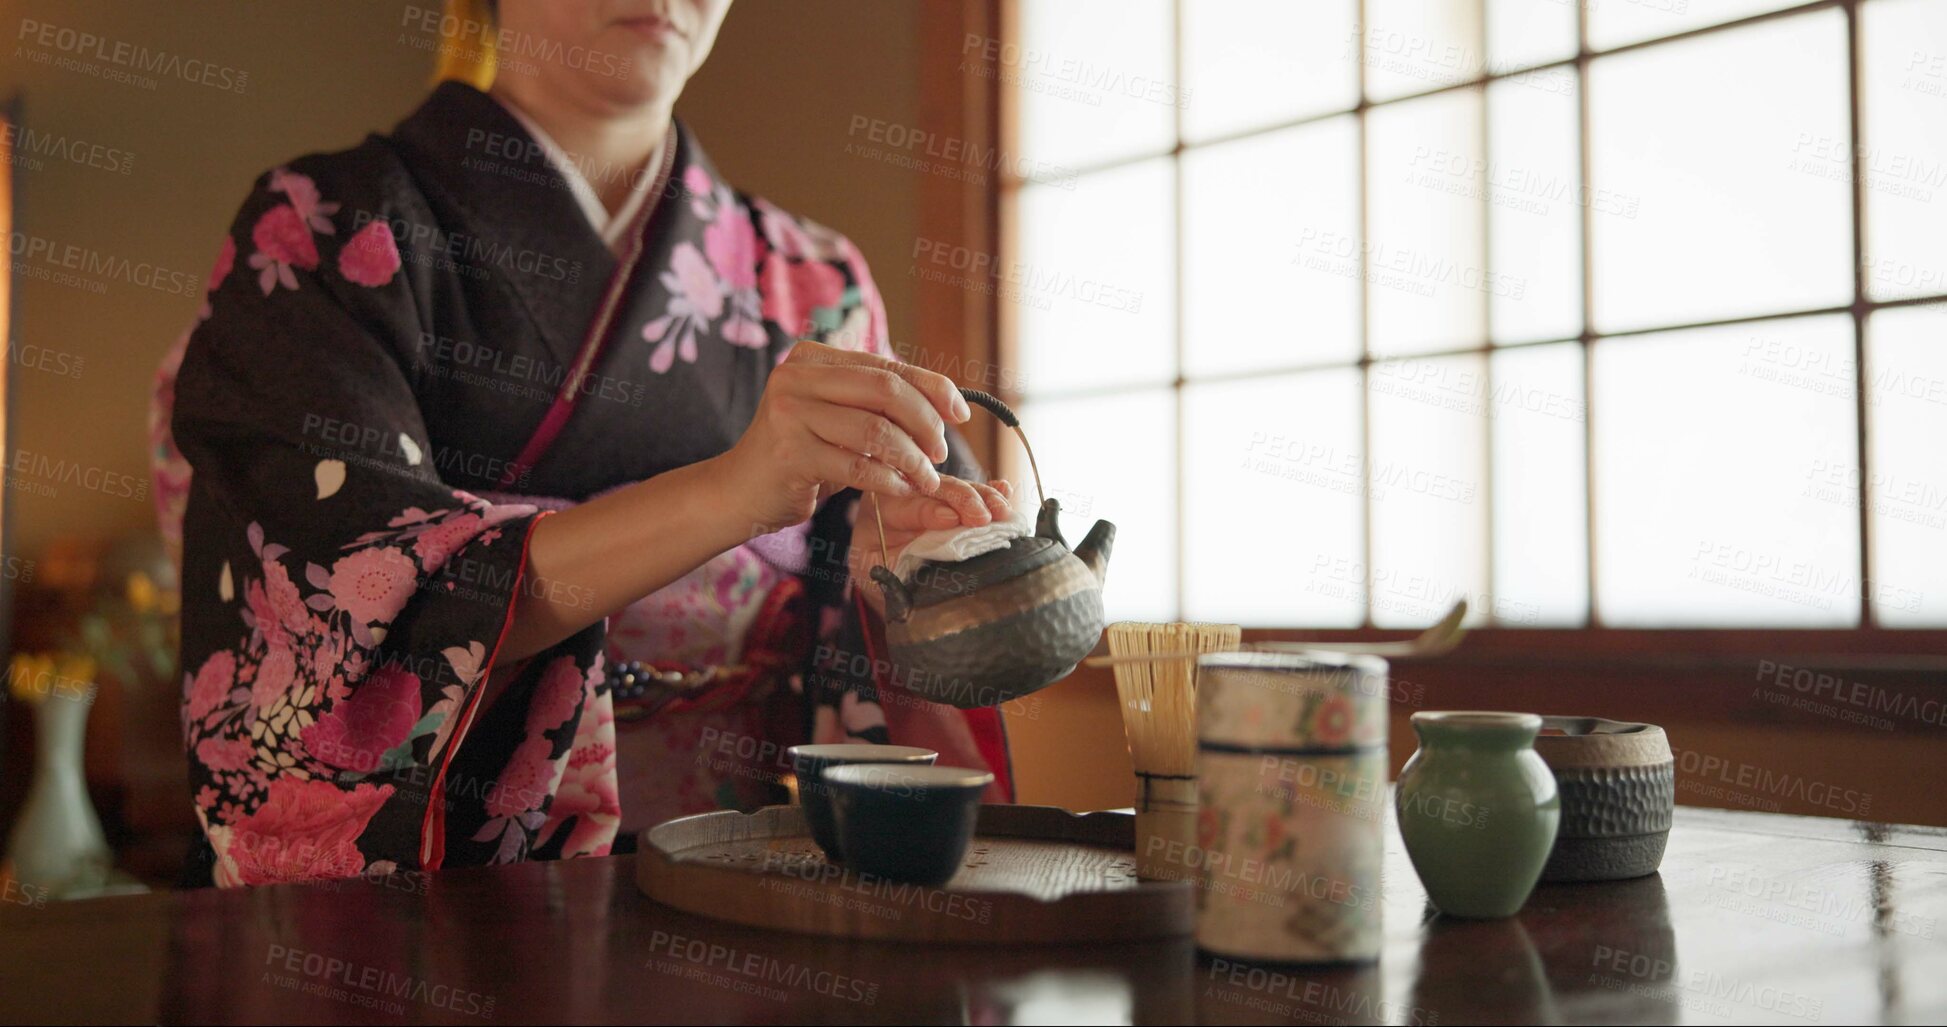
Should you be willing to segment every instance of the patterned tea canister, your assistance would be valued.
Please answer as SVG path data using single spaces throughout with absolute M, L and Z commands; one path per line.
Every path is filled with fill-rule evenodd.
M 1198 707 L 1198 823 L 1196 847 L 1182 857 L 1199 872 L 1196 939 L 1200 950 L 1241 961 L 1284 963 L 1337 963 L 1375 960 L 1381 945 L 1380 895 L 1386 784 L 1387 665 L 1376 657 L 1313 653 L 1238 652 L 1206 655 L 1200 659 Z

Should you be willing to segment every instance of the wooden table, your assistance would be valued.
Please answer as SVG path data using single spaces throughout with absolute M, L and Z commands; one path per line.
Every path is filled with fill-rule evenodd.
M 0 907 L 0 1018 L 16 1022 L 778 1022 L 1320 1022 L 1457 1024 L 1476 1022 L 1942 1022 L 1947 1002 L 1947 830 L 1682 808 L 1660 876 L 1613 885 L 1542 885 L 1515 920 L 1459 923 L 1434 917 L 1391 829 L 1385 885 L 1386 952 L 1378 966 L 1275 974 L 1198 957 L 1190 940 L 1077 948 L 923 948 L 772 934 L 674 912 L 638 894 L 628 856 L 399 877 L 391 886 L 366 881 L 112 898 L 35 908 L 11 894 Z

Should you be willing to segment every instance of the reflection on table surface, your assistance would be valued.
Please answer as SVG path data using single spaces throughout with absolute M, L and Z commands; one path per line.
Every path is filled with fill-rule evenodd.
M 1374 967 L 1259 968 L 1198 955 L 1191 941 L 1090 946 L 946 947 L 857 942 L 749 929 L 663 908 L 637 892 L 629 856 L 362 881 L 0 907 L 1 1017 L 27 1021 L 108 1020 L 250 1022 L 769 1022 L 1086 1023 L 1855 1022 L 1939 1020 L 1947 1016 L 1947 953 L 1938 925 L 1947 908 L 1947 831 L 1759 814 L 1682 809 L 1660 875 L 1618 884 L 1542 885 L 1516 919 L 1458 922 L 1434 914 L 1391 831 L 1385 879 L 1386 955 Z

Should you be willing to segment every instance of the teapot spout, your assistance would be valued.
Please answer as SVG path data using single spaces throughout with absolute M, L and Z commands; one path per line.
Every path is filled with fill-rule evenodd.
M 1073 552 L 1093 572 L 1099 584 L 1104 580 L 1113 545 L 1116 530 L 1114 524 L 1106 520 L 1098 520 Z

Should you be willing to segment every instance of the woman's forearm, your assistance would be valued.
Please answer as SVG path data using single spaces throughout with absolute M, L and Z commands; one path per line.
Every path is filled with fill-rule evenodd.
M 942 478 L 930 461 L 947 458 L 946 426 L 969 418 L 967 403 L 946 377 L 879 356 L 800 341 L 771 372 L 749 425 L 733 448 L 716 457 L 676 469 L 576 507 L 541 518 L 530 533 L 525 573 L 498 657 L 509 661 L 532 656 L 652 593 L 749 538 L 804 521 L 814 513 L 821 496 L 849 487 L 914 504 L 938 499 L 953 515 L 939 522 L 986 523 L 990 516 L 982 494 L 966 483 Z
M 717 555 L 749 539 L 753 526 L 734 515 L 722 460 L 707 460 L 678 468 L 586 503 L 540 518 L 529 539 L 525 572 L 516 597 L 512 618 L 498 655 L 499 660 L 519 660 L 538 653 L 676 580 Z

